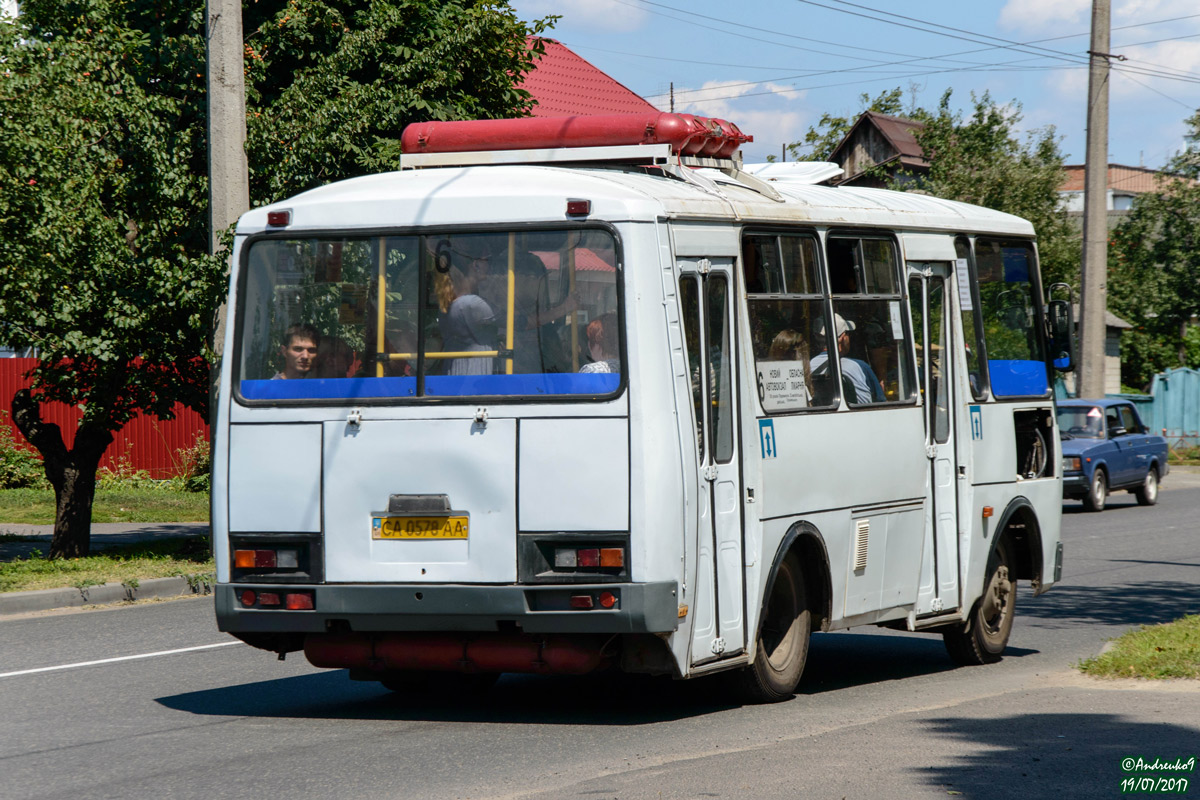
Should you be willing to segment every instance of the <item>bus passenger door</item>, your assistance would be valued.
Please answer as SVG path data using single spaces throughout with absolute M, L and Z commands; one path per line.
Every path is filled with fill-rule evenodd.
M 929 461 L 929 487 L 926 499 L 925 549 L 916 607 L 917 615 L 949 612 L 959 607 L 959 559 L 956 486 L 957 464 L 953 416 L 954 388 L 950 322 L 953 318 L 949 295 L 952 288 L 949 263 L 910 263 L 910 299 L 920 367 L 919 371 L 926 419 L 926 451 Z
M 693 623 L 691 663 L 695 664 L 737 654 L 745 648 L 744 620 L 742 508 L 737 416 L 738 404 L 735 365 L 732 259 L 681 261 L 680 300 L 693 404 L 698 482 L 696 561 L 697 573 L 692 603 Z

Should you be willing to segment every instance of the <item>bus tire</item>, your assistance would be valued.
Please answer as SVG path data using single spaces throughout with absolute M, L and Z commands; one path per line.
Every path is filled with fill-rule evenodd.
M 1002 538 L 989 557 L 984 593 L 973 607 L 966 628 L 943 632 L 944 643 L 951 658 L 959 665 L 972 666 L 993 663 L 1001 660 L 1011 632 L 1015 610 L 1016 584 L 1011 577 L 1013 564 L 1008 543 Z
M 1087 494 L 1083 498 L 1084 508 L 1088 511 L 1098 512 L 1103 511 L 1106 505 L 1108 494 L 1108 487 L 1107 474 L 1103 467 L 1097 466 L 1094 471 L 1093 477 Z
M 777 702 L 789 699 L 794 695 L 806 662 L 812 623 L 802 568 L 795 553 L 790 551 L 780 563 L 773 582 L 763 618 L 760 622 L 754 661 L 738 673 L 740 693 L 749 701 L 763 703 Z

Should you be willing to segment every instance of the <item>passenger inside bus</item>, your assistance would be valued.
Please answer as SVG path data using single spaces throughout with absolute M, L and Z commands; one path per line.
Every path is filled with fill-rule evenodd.
M 318 354 L 318 335 L 316 329 L 310 325 L 297 323 L 290 326 L 286 331 L 279 352 L 284 364 L 282 371 L 276 373 L 272 379 L 299 379 L 311 377 Z
M 359 363 L 355 352 L 345 341 L 335 336 L 323 336 L 313 370 L 313 377 L 328 379 L 336 379 L 352 377 Z
M 843 375 L 853 387 L 854 398 L 847 397 L 847 402 L 852 405 L 882 402 L 886 399 L 880 381 L 868 362 L 848 356 L 851 343 L 850 333 L 855 330 L 854 322 L 848 322 L 839 314 L 834 313 L 835 334 L 840 363 Z M 822 319 L 816 332 L 817 344 L 823 348 L 820 353 L 812 359 L 811 365 L 815 373 L 827 364 L 829 357 L 824 318 Z
M 587 328 L 588 347 L 592 362 L 583 365 L 578 372 L 585 373 L 620 373 L 618 346 L 617 316 L 610 313 L 599 316 L 590 322 Z
M 461 265 L 455 264 L 448 253 L 438 253 L 434 283 L 440 313 L 438 324 L 444 350 L 448 352 L 481 352 L 494 351 L 498 348 L 496 316 L 491 306 L 476 293 L 478 285 L 487 274 L 487 260 L 474 258 Z M 458 357 L 450 360 L 446 371 L 447 375 L 484 375 L 493 373 L 493 359 L 489 357 Z
M 527 252 L 517 254 L 514 260 L 515 284 L 514 317 L 514 372 L 518 374 L 529 373 L 553 373 L 570 371 L 570 360 L 559 334 L 558 321 L 578 308 L 578 298 L 569 293 L 560 303 L 551 305 L 548 288 L 546 266 L 536 255 Z

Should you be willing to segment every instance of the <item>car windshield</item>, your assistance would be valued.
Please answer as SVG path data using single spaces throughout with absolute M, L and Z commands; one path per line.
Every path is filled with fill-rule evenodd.
M 1058 407 L 1057 412 L 1057 417 L 1060 430 L 1065 435 L 1075 438 L 1092 438 L 1099 439 L 1104 437 L 1103 421 L 1104 417 L 1102 410 L 1097 406 L 1089 407 Z

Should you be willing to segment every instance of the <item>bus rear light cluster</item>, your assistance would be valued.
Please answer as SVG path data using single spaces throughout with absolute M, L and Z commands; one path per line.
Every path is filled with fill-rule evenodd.
M 623 548 L 567 547 L 558 547 L 555 551 L 555 560 L 554 564 L 556 568 L 599 568 L 612 567 L 619 568 L 624 566 L 624 552 Z
M 290 592 L 280 592 L 258 591 L 251 589 L 244 589 L 239 594 L 239 599 L 243 607 L 250 608 L 284 608 L 288 610 L 313 610 L 315 606 L 314 593 L 310 591 Z
M 617 604 L 617 597 L 613 592 L 607 591 L 602 591 L 598 595 L 586 594 L 572 595 L 569 600 L 569 604 L 572 609 L 583 610 L 589 610 L 597 607 L 605 609 L 613 609 Z
M 299 569 L 299 550 L 292 548 L 277 549 L 235 550 L 234 555 L 234 567 L 240 569 Z

